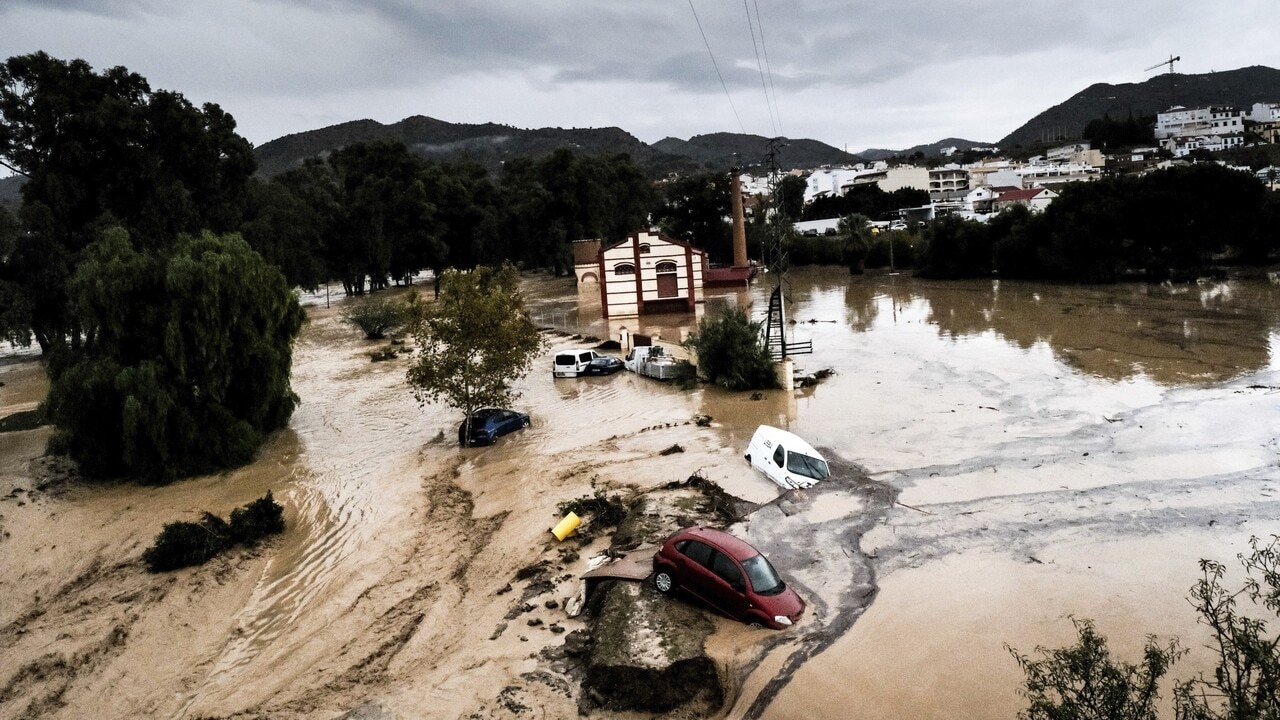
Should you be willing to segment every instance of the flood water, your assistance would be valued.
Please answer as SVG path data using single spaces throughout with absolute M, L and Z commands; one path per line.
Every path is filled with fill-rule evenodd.
M 1070 617 L 1093 618 L 1121 657 L 1137 661 L 1146 633 L 1180 637 L 1193 653 L 1169 674 L 1179 680 L 1208 667 L 1204 633 L 1186 600 L 1202 556 L 1231 563 L 1252 536 L 1280 533 L 1280 358 L 1280 283 L 1275 272 L 1191 285 L 1068 286 L 994 280 L 941 282 L 885 274 L 851 277 L 839 268 L 800 268 L 787 275 L 789 340 L 812 340 L 813 353 L 793 358 L 804 371 L 832 368 L 836 375 L 815 388 L 798 391 L 793 403 L 771 396 L 761 403 L 710 388 L 692 393 L 697 410 L 715 417 L 725 445 L 741 449 L 759 422 L 787 428 L 899 489 L 898 503 L 861 542 L 872 561 L 881 593 L 852 629 L 802 666 L 765 710 L 751 703 L 782 662 L 765 662 L 744 683 L 731 717 L 803 718 L 838 710 L 842 717 L 1013 717 L 1022 706 L 1016 691 L 1021 677 L 1004 644 L 1028 653 L 1038 645 L 1061 646 L 1074 640 Z M 546 283 L 530 288 L 536 316 L 588 334 L 615 337 L 620 326 L 677 340 L 694 325 L 690 316 L 602 320 L 589 292 L 578 298 L 572 284 Z M 767 277 L 748 290 L 710 292 L 701 316 L 726 303 L 744 306 L 763 320 L 772 284 Z M 807 509 L 815 526 L 859 508 L 835 503 Z M 729 490 L 747 496 L 777 494 L 748 478 Z
M 779 490 L 744 464 L 740 455 L 758 424 L 783 426 L 897 493 L 887 511 L 844 486 L 813 495 L 794 516 L 760 515 L 733 530 L 760 544 L 793 534 L 778 570 L 810 598 L 812 611 L 797 627 L 762 641 L 759 633 L 723 621 L 712 650 L 736 663 L 734 717 L 1014 717 L 1020 675 L 1004 644 L 1026 651 L 1072 641 L 1071 616 L 1093 618 L 1119 655 L 1134 661 L 1147 633 L 1180 637 L 1193 651 L 1169 675 L 1180 679 L 1207 667 L 1203 633 L 1185 599 L 1201 556 L 1230 562 L 1252 536 L 1280 532 L 1280 275 L 1273 273 L 1199 285 L 1078 287 L 995 281 L 932 282 L 885 274 L 852 277 L 839 268 L 800 268 L 787 275 L 789 340 L 812 341 L 813 353 L 793 358 L 802 371 L 835 370 L 826 382 L 796 392 L 730 393 L 706 386 L 689 392 L 632 374 L 555 381 L 548 370 L 556 350 L 595 343 L 557 335 L 517 388 L 534 425 L 491 448 L 463 451 L 450 441 L 459 418 L 440 404 L 420 406 L 404 383 L 405 362 L 370 363 L 366 352 L 381 344 L 358 340 L 333 308 L 315 307 L 295 349 L 293 384 L 302 401 L 290 422 L 246 468 L 159 488 L 82 488 L 55 503 L 6 507 L 3 519 L 16 542 L 2 588 L 14 601 L 6 621 L 28 606 L 43 611 L 0 666 L 7 672 L 84 630 L 83 595 L 68 594 L 65 609 L 39 601 L 112 567 L 106 581 L 150 589 L 155 582 L 115 562 L 120 552 L 140 553 L 161 522 L 206 509 L 223 514 L 271 489 L 285 506 L 288 530 L 248 578 L 229 573 L 226 589 L 192 618 L 177 589 L 132 620 L 128 650 L 91 668 L 65 697 L 67 717 L 101 706 L 98 688 L 110 683 L 115 717 L 302 713 L 354 708 L 377 686 L 381 702 L 411 718 L 430 705 L 441 716 L 466 715 L 531 666 L 532 644 L 493 632 L 515 598 L 497 595 L 517 567 L 536 559 L 560 501 L 584 493 L 588 481 L 657 484 L 701 472 L 737 496 L 761 504 L 778 498 Z M 530 277 L 522 286 L 538 323 L 604 339 L 625 330 L 677 341 L 721 305 L 739 305 L 763 319 L 772 285 L 766 276 L 750 289 L 710 291 L 696 314 L 603 320 L 597 291 L 560 278 Z M 866 558 L 854 591 L 878 587 L 873 603 L 852 622 L 831 623 L 851 584 L 804 562 L 805 541 L 843 535 L 841 527 L 856 528 Z M 33 409 L 47 387 L 38 365 L 0 362 L 5 412 Z M 48 432 L 0 434 L 0 471 L 18 484 Z M 181 648 L 167 645 L 169 614 L 196 628 Z M 389 675 L 344 674 L 385 652 Z M 672 428 L 691 453 L 658 456 L 673 438 L 649 428 Z M 814 554 L 844 562 L 860 548 L 814 547 Z M 710 428 L 688 424 L 695 413 L 715 418 Z M 69 528 L 99 528 L 75 542 Z M 174 587 L 206 577 L 196 571 Z

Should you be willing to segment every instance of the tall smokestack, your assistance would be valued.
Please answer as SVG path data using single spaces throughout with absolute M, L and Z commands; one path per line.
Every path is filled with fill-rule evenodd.
M 744 214 L 739 173 L 736 168 L 731 170 L 731 197 L 732 219 L 733 255 L 733 267 L 746 267 L 748 263 Z

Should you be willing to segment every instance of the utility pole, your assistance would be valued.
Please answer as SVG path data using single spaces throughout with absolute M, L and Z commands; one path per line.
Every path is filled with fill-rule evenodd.
M 783 289 L 786 271 L 789 265 L 786 238 L 791 219 L 786 216 L 783 208 L 782 179 L 777 160 L 778 151 L 787 144 L 783 138 L 773 138 L 767 141 L 765 164 L 768 170 L 773 222 L 768 224 L 764 252 L 764 259 L 767 269 L 774 279 L 774 286 L 770 299 L 765 331 L 766 344 L 774 359 L 785 362 L 792 354 L 812 353 L 811 341 L 788 343 L 786 336 L 786 321 Z

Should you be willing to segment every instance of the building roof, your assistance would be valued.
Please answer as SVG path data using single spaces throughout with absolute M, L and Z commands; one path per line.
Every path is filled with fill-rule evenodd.
M 630 242 L 639 240 L 639 234 L 644 233 L 654 236 L 658 241 L 670 244 L 688 248 L 695 254 L 706 254 L 703 250 L 693 246 L 691 243 L 673 238 L 658 231 L 648 230 L 637 230 L 632 232 L 624 239 L 616 242 L 607 246 L 602 247 L 600 251 L 602 258 L 604 252 L 608 251 Z
M 995 200 L 999 202 L 1016 201 L 1029 201 L 1044 192 L 1048 191 L 1048 188 L 1038 187 L 1037 188 L 1021 189 L 1015 189 L 1002 192 Z

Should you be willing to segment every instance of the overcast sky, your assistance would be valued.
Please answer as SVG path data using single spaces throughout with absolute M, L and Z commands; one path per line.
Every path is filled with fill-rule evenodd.
M 120 64 L 147 77 L 153 88 L 179 91 L 194 103 L 216 102 L 236 118 L 241 134 L 257 145 L 284 135 L 366 117 L 389 124 L 413 114 L 466 123 L 495 122 L 521 127 L 619 127 L 647 142 L 721 131 L 811 138 L 854 151 L 872 147 L 899 149 L 952 136 L 993 143 L 1041 111 L 1096 82 L 1140 82 L 1160 72 L 1143 69 L 1178 54 L 1177 72 L 1198 73 L 1257 65 L 1280 67 L 1280 16 L 1276 0 L 1213 2 L 1182 0 L 985 0 L 969 3 L 916 0 L 744 0 L 385 0 L 0 0 L 0 58 L 42 50 L 58 58 L 84 58 L 98 70 Z

